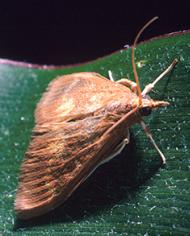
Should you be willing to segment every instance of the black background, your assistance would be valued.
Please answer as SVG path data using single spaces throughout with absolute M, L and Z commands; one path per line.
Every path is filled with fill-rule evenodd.
M 160 16 L 159 20 L 146 30 L 141 38 L 143 40 L 156 36 L 180 30 L 190 29 L 190 1 L 181 0 L 176 2 L 172 1 L 123 1 L 125 2 L 117 1 L 103 1 L 99 2 L 90 0 L 86 3 L 82 1 L 52 1 L 48 0 L 44 1 L 37 0 L 29 1 L 12 1 L 8 0 L 5 2 L 0 2 L 0 57 L 10 59 L 29 62 L 37 64 L 48 64 L 61 65 L 82 62 L 97 58 L 122 48 L 125 44 L 131 44 L 138 31 L 144 24 L 148 20 L 155 16 Z

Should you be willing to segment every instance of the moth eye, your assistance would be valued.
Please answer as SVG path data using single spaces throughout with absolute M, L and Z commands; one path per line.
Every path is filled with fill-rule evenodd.
M 142 116 L 146 116 L 150 115 L 152 110 L 150 109 L 152 108 L 147 107 L 144 107 L 140 108 L 139 112 Z

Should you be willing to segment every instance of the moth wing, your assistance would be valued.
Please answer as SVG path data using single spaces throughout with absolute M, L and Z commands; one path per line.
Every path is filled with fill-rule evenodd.
M 84 93 L 83 87 L 86 87 L 86 83 L 92 84 L 87 78 L 86 81 L 81 81 L 79 85 L 78 89 L 71 86 L 70 92 L 67 91 L 68 87 L 62 90 L 64 86 L 60 88 L 52 82 L 48 90 L 42 98 L 36 109 L 36 125 L 33 131 L 33 136 L 21 168 L 21 172 L 19 186 L 16 197 L 15 207 L 18 217 L 28 219 L 43 214 L 63 203 L 72 193 L 93 171 L 98 165 L 104 161 L 107 156 L 110 156 L 113 150 L 111 148 L 117 147 L 127 135 L 124 130 L 128 131 L 126 125 L 122 123 L 111 130 L 111 135 L 109 131 L 120 118 L 117 114 L 101 112 L 98 112 L 100 108 L 104 110 L 110 101 L 108 97 L 104 97 L 103 102 L 98 104 L 96 109 L 87 107 L 88 103 L 82 103 L 78 106 L 79 100 L 75 90 L 81 89 Z M 72 98 L 75 102 L 73 109 L 67 110 L 67 106 L 59 100 L 60 96 L 65 101 Z M 97 88 L 94 84 L 94 88 L 98 94 Z M 58 113 L 56 109 L 62 109 Z M 91 97 L 90 94 L 85 97 Z M 101 98 L 101 90 L 99 93 Z M 61 114 L 63 111 L 64 115 Z
M 66 75 L 59 77 L 51 82 L 39 103 L 35 115 L 37 124 L 52 123 L 56 122 L 71 119 L 71 117 L 75 117 L 87 115 L 96 111 L 109 103 L 114 101 L 115 103 L 119 102 L 123 99 L 126 99 L 126 95 L 130 90 L 126 87 L 118 83 L 113 82 L 104 77 L 99 74 L 92 72 L 83 72 L 81 73 L 77 73 Z

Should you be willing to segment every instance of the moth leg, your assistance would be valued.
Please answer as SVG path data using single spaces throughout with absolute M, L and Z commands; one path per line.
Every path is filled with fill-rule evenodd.
M 108 73 L 109 79 L 114 82 L 115 82 L 115 81 L 112 74 L 111 70 L 109 70 Z
M 123 78 L 121 79 L 116 82 L 130 88 L 133 92 L 136 92 L 137 90 L 137 84 L 134 82 L 126 78 Z
M 125 140 L 124 138 L 122 142 L 117 145 L 119 146 L 115 146 L 117 147 L 113 150 L 112 154 L 102 161 L 100 164 L 101 165 L 109 161 L 113 158 L 121 153 L 125 146 L 129 143 L 130 139 L 130 134 L 128 128 L 126 131 L 126 136 Z
M 163 164 L 167 163 L 166 162 L 166 159 L 164 155 L 157 145 L 154 139 L 153 138 L 151 133 L 149 129 L 146 125 L 144 121 L 142 119 L 140 122 L 141 126 L 143 129 L 147 137 L 148 137 L 152 144 L 155 148 L 159 154 L 161 158 Z
M 130 137 L 130 136 L 126 138 L 114 149 L 112 156 L 113 155 L 115 156 L 121 153 L 125 146 L 129 143 Z
M 122 142 L 118 144 L 118 145 L 114 150 L 112 154 L 113 157 L 121 153 L 124 148 L 130 141 L 130 134 L 128 128 L 126 132 L 127 132 L 126 136 L 127 136 L 125 139 L 124 138 Z
M 158 82 L 174 68 L 178 61 L 177 59 L 174 59 L 172 63 L 156 78 L 153 82 L 147 85 L 146 86 L 142 92 L 142 96 L 144 96 L 150 92 L 151 92 L 151 91 Z
M 134 82 L 126 78 L 123 78 L 117 81 L 116 82 L 130 88 L 133 92 L 136 92 L 137 90 L 137 84 Z M 109 79 L 112 81 L 114 81 L 113 76 L 111 71 L 109 69 L 108 73 L 109 75 Z

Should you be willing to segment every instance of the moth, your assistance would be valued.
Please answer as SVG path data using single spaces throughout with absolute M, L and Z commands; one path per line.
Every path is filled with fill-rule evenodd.
M 29 219 L 46 213 L 57 207 L 68 199 L 71 194 L 88 178 L 97 167 L 118 155 L 129 141 L 129 128 L 136 123 L 140 123 L 149 139 L 158 152 L 161 158 L 161 162 L 165 164 L 165 157 L 154 141 L 150 131 L 145 124 L 142 117 L 150 114 L 152 110 L 170 105 L 164 101 L 155 101 L 148 96 L 148 94 L 159 80 L 169 72 L 175 65 L 177 61 L 176 58 L 169 67 L 152 83 L 148 85 L 141 92 L 135 65 L 135 49 L 137 41 L 143 30 L 157 18 L 156 16 L 146 24 L 139 32 L 132 47 L 132 60 L 135 82 L 125 79 L 115 82 L 113 80 L 111 71 L 109 71 L 110 80 L 94 72 L 83 72 L 65 75 L 57 78 L 50 83 L 37 106 L 35 113 L 35 126 L 33 130 L 31 141 L 21 167 L 21 173 L 15 203 L 15 210 L 18 217 L 24 219 Z

